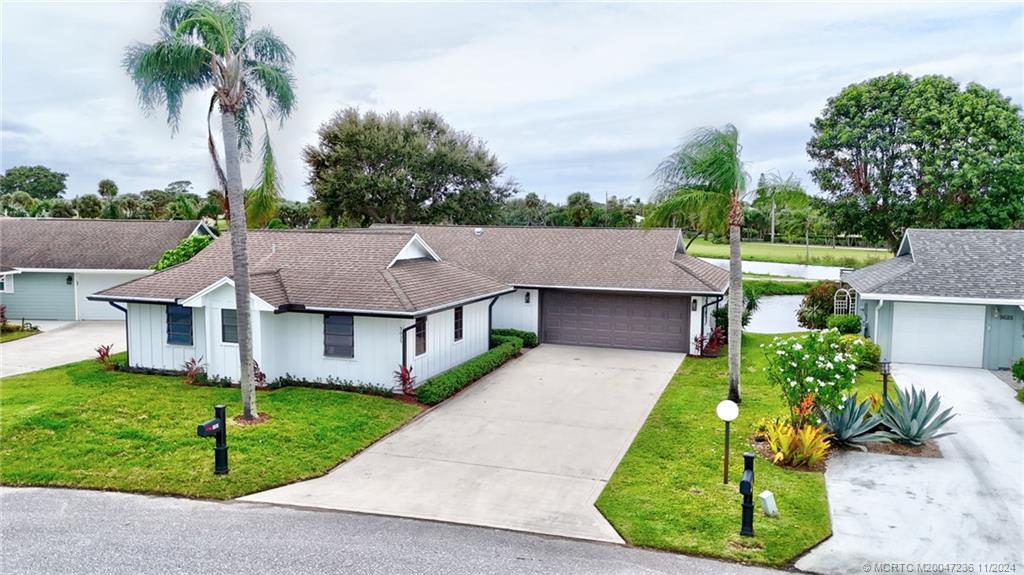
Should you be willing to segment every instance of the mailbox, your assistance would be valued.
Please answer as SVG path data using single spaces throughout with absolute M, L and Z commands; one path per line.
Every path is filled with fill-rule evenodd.
M 215 437 L 215 457 L 214 474 L 228 474 L 228 448 L 226 442 L 226 417 L 225 412 L 226 408 L 223 404 L 215 406 L 215 417 L 197 426 L 197 435 L 200 437 Z
M 754 462 L 755 454 L 748 452 L 744 454 L 744 469 L 740 485 L 740 492 L 743 496 L 741 528 L 740 536 L 754 536 L 753 523 L 753 514 L 754 506 L 753 502 Z

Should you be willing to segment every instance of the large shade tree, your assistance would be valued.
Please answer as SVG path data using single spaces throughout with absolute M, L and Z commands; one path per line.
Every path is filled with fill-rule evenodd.
M 903 73 L 877 77 L 845 88 L 829 102 L 812 126 L 814 133 L 806 149 L 815 166 L 811 172 L 813 179 L 834 201 L 829 208 L 840 232 L 859 234 L 872 241 L 883 241 L 895 249 L 906 227 L 1005 228 L 1024 225 L 1024 121 L 1020 107 L 998 92 L 973 83 L 962 87 L 950 78 L 939 76 L 912 77 Z
M 720 128 L 706 127 L 695 130 L 676 150 L 664 159 L 655 172 L 658 183 L 654 196 L 656 204 L 648 210 L 644 225 L 670 225 L 674 220 L 696 213 L 702 221 L 724 221 L 728 225 L 730 245 L 730 283 L 728 297 L 728 347 L 729 381 L 728 399 L 740 402 L 740 350 L 741 346 L 743 301 L 741 251 L 741 229 L 743 225 L 743 197 L 745 193 L 747 176 L 742 161 L 738 130 L 731 124 Z
M 174 132 L 177 128 L 185 95 L 195 91 L 211 92 L 208 117 L 208 147 L 221 185 L 226 191 L 232 214 L 230 227 L 239 342 L 240 378 L 243 401 L 243 418 L 256 416 L 250 312 L 250 284 L 246 238 L 246 214 L 240 162 L 250 152 L 252 144 L 252 124 L 256 114 L 269 114 L 282 120 L 290 114 L 295 104 L 294 80 L 291 71 L 293 52 L 269 29 L 249 30 L 250 10 L 247 4 L 236 2 L 225 4 L 208 0 L 185 1 L 173 0 L 165 4 L 160 21 L 159 38 L 151 44 L 135 44 L 126 49 L 123 65 L 136 85 L 142 107 L 147 111 L 166 106 L 168 122 Z M 256 188 L 262 193 L 275 193 L 276 174 L 270 149 L 268 132 L 264 140 L 261 176 Z M 215 108 L 220 114 L 224 160 L 222 166 L 209 121 Z
M 54 171 L 41 165 L 35 166 L 18 166 L 8 169 L 0 178 L 0 192 L 5 194 L 22 191 L 37 199 L 49 199 L 61 197 L 66 190 L 67 174 Z

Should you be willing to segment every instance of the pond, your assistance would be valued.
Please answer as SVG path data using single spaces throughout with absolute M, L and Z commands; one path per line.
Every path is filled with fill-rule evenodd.
M 763 274 L 798 277 L 807 279 L 824 280 L 840 280 L 841 267 L 766 262 L 748 261 L 743 261 L 742 268 L 745 273 Z M 725 259 L 700 258 L 723 269 L 728 269 L 729 261 Z
M 767 296 L 760 299 L 758 309 L 753 315 L 746 331 L 757 333 L 783 333 L 801 331 L 808 331 L 797 323 L 796 314 L 803 296 L 797 295 L 786 295 L 782 296 Z

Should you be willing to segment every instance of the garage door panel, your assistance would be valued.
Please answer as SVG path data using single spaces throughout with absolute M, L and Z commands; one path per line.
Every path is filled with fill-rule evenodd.
M 892 361 L 896 362 L 971 367 L 982 367 L 985 329 L 985 306 L 904 302 L 895 302 L 893 312 L 892 343 Z
M 672 351 L 688 351 L 689 298 L 682 296 L 644 296 L 546 290 L 542 297 L 542 334 L 545 342 L 578 345 Z
M 80 320 L 124 320 L 124 313 L 111 306 L 107 302 L 87 300 L 87 296 L 146 275 L 146 273 L 133 272 L 115 273 L 98 273 L 80 272 L 75 275 L 78 298 L 77 307 Z

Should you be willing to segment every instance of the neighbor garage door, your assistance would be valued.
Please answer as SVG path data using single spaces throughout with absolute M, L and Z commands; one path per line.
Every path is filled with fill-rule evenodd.
M 683 352 L 688 351 L 689 333 L 689 296 L 634 295 L 546 290 L 541 295 L 542 337 L 545 342 L 563 344 Z
M 78 314 L 80 320 L 124 320 L 125 316 L 123 312 L 115 308 L 105 301 L 92 301 L 87 299 L 88 296 L 148 274 L 144 272 L 116 273 L 79 273 L 75 274 L 77 282 Z
M 892 361 L 897 362 L 972 367 L 982 367 L 985 326 L 985 306 L 902 302 L 895 302 L 892 335 Z

